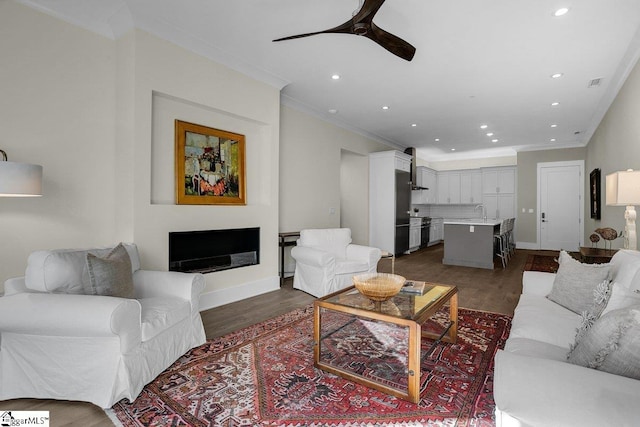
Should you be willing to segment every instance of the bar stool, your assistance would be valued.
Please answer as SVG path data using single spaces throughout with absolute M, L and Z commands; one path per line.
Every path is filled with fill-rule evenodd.
M 508 219 L 503 219 L 500 224 L 500 228 L 498 233 L 494 235 L 494 244 L 496 255 L 500 258 L 502 263 L 503 269 L 507 267 L 506 266 L 508 261 L 508 252 L 507 248 L 508 242 L 507 230 L 508 224 Z

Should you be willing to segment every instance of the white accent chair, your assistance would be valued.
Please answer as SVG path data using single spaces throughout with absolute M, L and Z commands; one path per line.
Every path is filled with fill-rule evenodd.
M 204 277 L 200 274 L 141 270 L 137 247 L 126 243 L 125 248 L 131 260 L 135 299 L 82 294 L 82 281 L 86 279 L 86 253 L 104 256 L 110 249 L 36 251 L 29 256 L 25 277 L 9 279 L 5 283 L 5 294 L 0 300 L 0 400 L 18 398 L 37 398 L 88 401 L 106 409 L 123 398 L 133 402 L 145 386 L 187 351 L 205 342 L 205 334 L 199 311 L 199 296 L 204 288 Z
M 292 248 L 291 255 L 296 261 L 293 287 L 319 298 L 352 285 L 352 277 L 359 274 L 377 272 L 377 264 L 381 257 L 380 249 L 361 245 L 351 244 L 351 230 L 347 228 L 338 229 L 312 229 L 302 230 L 296 246 Z

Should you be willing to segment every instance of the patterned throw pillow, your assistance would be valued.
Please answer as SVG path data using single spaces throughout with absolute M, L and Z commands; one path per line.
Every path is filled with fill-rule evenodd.
M 609 278 L 610 264 L 583 264 L 573 258 L 565 251 L 561 251 L 559 258 L 559 267 L 556 275 L 551 293 L 547 296 L 548 299 L 578 314 L 588 310 L 599 316 L 606 306 L 610 292 L 610 285 Z
M 640 379 L 640 341 L 640 305 L 612 311 L 600 317 L 583 335 L 567 355 L 568 362 L 614 374 L 636 379 Z
M 85 287 L 85 293 L 89 295 L 95 295 L 110 296 L 126 298 L 134 298 L 134 291 L 131 261 L 127 251 L 121 243 L 111 250 L 106 256 L 102 258 L 90 253 L 86 254 L 86 260 L 89 277 L 89 282 Z

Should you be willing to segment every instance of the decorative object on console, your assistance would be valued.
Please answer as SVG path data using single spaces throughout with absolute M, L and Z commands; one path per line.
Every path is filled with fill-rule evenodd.
M 607 242 L 609 242 L 609 250 L 611 250 L 611 245 L 613 240 L 617 239 L 618 237 L 622 237 L 623 233 L 622 232 L 618 233 L 615 229 L 608 227 L 603 228 L 599 228 L 594 231 L 605 240 L 605 249 L 607 249 Z
M 640 205 L 640 171 L 629 170 L 616 172 L 606 176 L 606 204 L 609 206 L 626 206 L 624 217 L 626 221 L 624 237 L 624 249 L 637 250 L 636 223 L 635 225 L 636 215 L 635 205 Z
M 245 139 L 243 135 L 176 120 L 175 125 L 175 174 L 176 204 L 182 204 L 246 205 Z
M 597 244 L 600 240 L 600 236 L 598 234 L 594 233 L 592 233 L 589 238 L 592 243 L 592 247 L 593 247 L 597 248 Z
M 384 273 L 370 273 L 353 276 L 353 282 L 357 290 L 368 298 L 373 301 L 385 301 L 394 296 L 399 292 L 404 285 L 406 281 L 405 277 L 394 274 Z
M 5 151 L 0 150 L 0 154 L 3 158 L 0 161 L 0 197 L 37 197 L 42 195 L 42 166 L 38 165 L 23 163 L 9 162 Z

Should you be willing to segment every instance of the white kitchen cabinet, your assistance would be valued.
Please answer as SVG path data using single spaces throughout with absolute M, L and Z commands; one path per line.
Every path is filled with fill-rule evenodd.
M 502 167 L 498 168 L 488 168 L 482 170 L 483 204 L 487 218 L 516 218 L 516 199 L 515 195 L 516 181 L 516 171 L 515 167 Z
M 483 198 L 483 205 L 488 219 L 489 218 L 515 218 L 515 194 L 485 194 Z
M 416 175 L 416 186 L 425 188 L 427 189 L 415 190 L 412 191 L 412 204 L 433 204 L 437 203 L 436 182 L 436 171 L 422 166 L 417 168 Z
M 430 245 L 436 244 L 440 242 L 443 238 L 443 218 L 432 218 L 430 227 L 429 244 Z
M 437 193 L 438 195 L 437 204 L 460 204 L 460 172 L 441 172 L 437 174 Z
M 460 203 L 465 204 L 471 204 L 482 203 L 482 172 L 479 170 L 470 170 L 460 172 Z
M 412 251 L 419 249 L 421 241 L 421 233 L 420 226 L 410 226 L 409 233 L 409 250 Z
M 426 199 L 426 204 L 433 204 L 437 203 L 437 172 L 431 169 L 423 168 L 425 169 L 422 175 L 422 186 L 428 188 L 428 190 L 423 190 L 425 199 Z
M 504 167 L 502 168 L 488 168 L 482 170 L 482 182 L 483 194 L 490 194 L 507 193 L 511 194 L 515 193 L 515 167 Z

